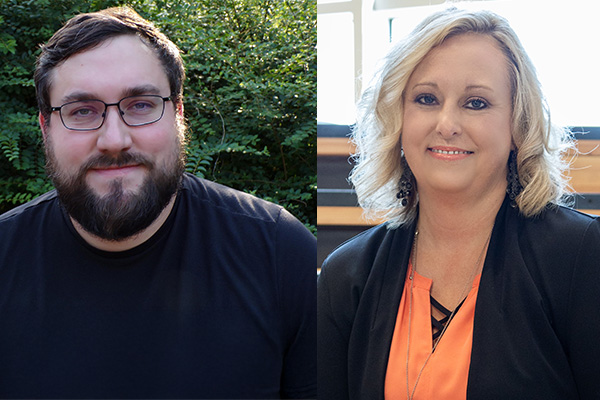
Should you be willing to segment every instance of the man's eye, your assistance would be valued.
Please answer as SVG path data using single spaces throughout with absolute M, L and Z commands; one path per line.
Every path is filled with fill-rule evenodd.
M 480 110 L 484 109 L 488 107 L 488 105 L 486 101 L 482 99 L 471 99 L 473 100 L 469 100 L 466 104 L 466 107 L 475 110 Z
M 81 109 L 74 110 L 71 114 L 72 116 L 77 117 L 88 117 L 95 113 L 96 112 L 92 109 L 86 108 L 79 108 Z
M 141 110 L 148 108 L 150 108 L 150 104 L 146 103 L 142 103 L 141 102 L 133 104 L 132 108 L 134 109 Z
M 416 103 L 424 105 L 433 105 L 437 102 L 436 98 L 432 95 L 426 94 L 422 94 L 424 95 L 419 95 L 415 100 Z
M 131 113 L 140 114 L 144 114 L 152 112 L 157 108 L 157 104 L 154 103 L 149 101 L 135 101 L 130 104 L 126 105 L 126 108 L 127 112 Z

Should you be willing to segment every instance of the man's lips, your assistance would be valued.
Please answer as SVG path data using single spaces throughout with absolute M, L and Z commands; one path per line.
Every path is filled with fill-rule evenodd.
M 140 167 L 140 164 L 133 164 L 129 165 L 124 165 L 118 166 L 120 165 L 103 166 L 93 167 L 89 169 L 90 172 L 94 172 L 105 175 L 123 175 L 128 173 Z
M 117 165 L 99 166 L 92 167 L 89 169 L 115 169 L 132 167 L 139 166 L 139 164 L 128 164 L 126 165 Z
M 112 157 L 108 155 L 104 154 L 97 155 L 91 158 L 80 167 L 80 176 L 85 177 L 86 175 L 103 176 L 108 179 L 124 177 L 131 173 L 136 173 L 143 170 L 149 171 L 153 169 L 153 163 L 147 158 L 141 154 L 137 153 L 122 152 L 116 157 Z

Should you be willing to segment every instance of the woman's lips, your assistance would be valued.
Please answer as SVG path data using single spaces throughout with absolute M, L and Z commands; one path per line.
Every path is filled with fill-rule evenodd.
M 475 152 L 463 149 L 454 147 L 443 147 L 438 146 L 432 147 L 427 149 L 430 154 L 435 158 L 448 161 L 460 160 L 465 158 L 469 156 Z

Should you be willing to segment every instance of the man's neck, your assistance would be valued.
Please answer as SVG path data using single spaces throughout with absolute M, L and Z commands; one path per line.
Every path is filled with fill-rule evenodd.
M 160 229 L 167 219 L 171 212 L 175 203 L 176 195 L 173 195 L 170 201 L 155 220 L 145 229 L 139 233 L 129 238 L 123 240 L 117 241 L 106 240 L 93 235 L 87 231 L 76 221 L 72 217 L 70 218 L 75 229 L 86 242 L 92 246 L 100 250 L 112 252 L 117 252 L 129 250 L 145 242 L 149 239 Z

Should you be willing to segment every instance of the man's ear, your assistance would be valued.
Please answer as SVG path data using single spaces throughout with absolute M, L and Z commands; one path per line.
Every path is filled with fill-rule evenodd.
M 38 113 L 38 120 L 40 124 L 40 128 L 42 131 L 42 136 L 44 139 L 44 144 L 46 144 L 46 140 L 48 140 L 48 126 L 50 125 L 50 121 L 46 119 L 42 113 L 40 113 L 42 112 Z
M 39 124 L 41 129 L 44 141 L 45 143 L 47 136 L 47 123 L 45 118 L 42 114 L 41 111 L 38 115 Z
M 184 108 L 183 101 L 180 101 L 177 105 L 177 113 L 182 119 L 184 115 Z

